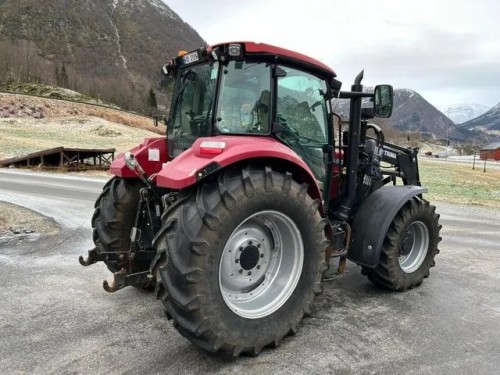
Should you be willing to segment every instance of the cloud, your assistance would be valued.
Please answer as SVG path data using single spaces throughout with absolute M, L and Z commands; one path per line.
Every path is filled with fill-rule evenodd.
M 366 68 L 366 83 L 373 85 L 380 82 L 391 83 L 397 87 L 408 87 L 431 96 L 425 98 L 443 106 L 454 104 L 455 100 L 471 100 L 488 105 L 493 105 L 500 101 L 500 44 L 497 16 L 500 12 L 500 2 L 496 0 L 480 0 L 460 3 L 450 0 L 421 0 L 417 2 L 394 0 L 373 1 L 369 0 L 316 0 L 305 3 L 301 1 L 255 0 L 249 2 L 223 0 L 203 1 L 166 0 L 186 21 L 192 24 L 209 43 L 233 40 L 250 40 L 282 46 L 314 57 L 332 67 L 344 83 L 350 84 L 359 70 Z

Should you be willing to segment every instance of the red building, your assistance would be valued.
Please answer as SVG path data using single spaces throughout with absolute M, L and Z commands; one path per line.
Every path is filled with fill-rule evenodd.
M 494 142 L 487 145 L 482 149 L 480 151 L 480 158 L 483 160 L 495 160 L 499 161 L 500 159 L 500 142 Z

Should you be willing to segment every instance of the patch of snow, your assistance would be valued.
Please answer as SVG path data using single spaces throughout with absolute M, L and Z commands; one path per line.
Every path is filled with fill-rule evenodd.
M 409 89 L 405 88 L 400 88 L 402 89 L 396 89 L 395 92 L 398 93 L 406 95 L 408 95 L 409 99 L 413 98 L 415 95 L 416 94 L 414 90 Z
M 125 70 L 128 70 L 127 60 L 123 54 L 122 53 L 121 45 L 121 41 L 118 28 L 116 24 L 111 16 L 107 16 L 115 32 L 116 39 L 116 43 L 118 55 L 122 61 L 122 65 Z M 119 0 L 114 0 L 117 1 Z
M 156 8 L 162 13 L 166 15 L 170 18 L 174 20 L 179 20 L 179 17 L 169 8 L 167 4 L 166 4 L 161 0 L 147 0 L 152 6 Z

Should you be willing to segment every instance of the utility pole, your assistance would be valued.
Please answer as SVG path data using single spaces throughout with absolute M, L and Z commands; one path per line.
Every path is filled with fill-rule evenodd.
M 445 153 L 446 159 L 448 159 L 448 155 L 449 137 L 449 123 L 447 123 L 446 126 L 446 144 Z M 448 108 L 447 114 L 449 119 L 449 113 L 451 112 L 451 108 Z

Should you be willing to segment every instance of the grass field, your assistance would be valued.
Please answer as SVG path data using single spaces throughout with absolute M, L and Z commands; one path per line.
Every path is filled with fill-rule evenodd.
M 420 167 L 421 181 L 423 185 L 429 188 L 429 194 L 427 194 L 427 198 L 432 201 L 441 201 L 453 203 L 466 204 L 481 205 L 500 208 L 500 170 L 490 169 L 483 173 L 482 167 L 477 167 L 474 171 L 470 166 L 444 162 L 439 162 L 420 160 Z

